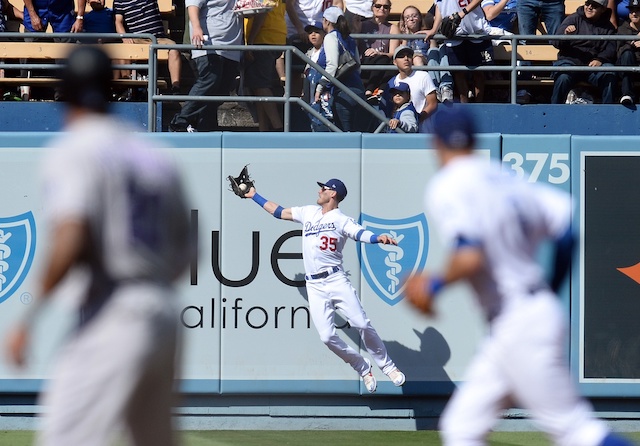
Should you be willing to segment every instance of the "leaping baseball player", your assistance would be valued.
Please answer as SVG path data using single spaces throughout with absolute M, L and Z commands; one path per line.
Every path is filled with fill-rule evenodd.
M 242 197 L 251 199 L 276 218 L 298 222 L 303 225 L 302 245 L 306 284 L 310 313 L 321 339 L 329 349 L 351 366 L 362 378 L 367 391 L 371 393 L 376 392 L 377 382 L 373 375 L 371 362 L 358 353 L 338 336 L 334 320 L 336 310 L 340 310 L 348 320 L 350 325 L 358 330 L 367 350 L 377 365 L 391 380 L 397 386 L 402 386 L 406 378 L 388 355 L 386 347 L 367 317 L 355 290 L 351 284 L 343 268 L 343 248 L 348 238 L 365 243 L 397 244 L 396 240 L 386 235 L 377 235 L 363 227 L 340 211 L 339 204 L 347 195 L 347 190 L 343 182 L 337 179 L 331 179 L 325 183 L 317 182 L 320 188 L 316 205 L 286 208 L 266 199 L 257 193 L 253 183 L 249 181 L 246 167 L 238 178 L 229 177 L 235 193 Z

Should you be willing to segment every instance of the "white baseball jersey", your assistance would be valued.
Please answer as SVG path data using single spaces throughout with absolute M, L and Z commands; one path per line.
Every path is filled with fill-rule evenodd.
M 560 237 L 570 225 L 571 213 L 571 203 L 569 195 L 552 187 L 527 183 L 502 173 L 499 166 L 488 169 L 486 160 L 478 157 L 460 157 L 443 167 L 433 179 L 427 194 L 426 205 L 446 242 L 452 245 L 458 237 L 481 244 L 488 262 L 487 268 L 482 275 L 473 279 L 472 283 L 489 318 L 495 316 L 509 298 L 526 294 L 531 290 L 539 288 L 545 283 L 544 271 L 535 259 L 536 249 L 542 239 Z
M 499 413 L 513 403 L 529 411 L 536 424 L 549 434 L 553 444 L 572 446 L 597 446 L 607 434 L 607 426 L 592 415 L 592 407 L 577 394 L 563 359 L 566 346 L 566 315 L 552 291 L 546 286 L 542 269 L 536 261 L 536 248 L 542 239 L 561 237 L 570 226 L 572 204 L 569 194 L 549 186 L 529 183 L 503 173 L 497 163 L 488 167 L 486 158 L 463 156 L 451 160 L 433 178 L 426 197 L 427 211 L 448 243 L 455 244 L 459 238 L 483 250 L 485 262 L 483 270 L 469 280 L 491 324 L 490 334 L 484 339 L 469 366 L 462 383 L 455 391 L 440 419 L 440 429 L 444 446 L 483 444 Z
M 426 96 L 437 90 L 430 75 L 425 71 L 413 71 L 410 76 L 404 78 L 400 78 L 400 74 L 396 75 L 389 83 L 396 86 L 401 82 L 408 84 L 410 88 L 411 96 L 411 100 L 417 112 L 420 113 L 426 107 Z
M 324 271 L 334 266 L 341 267 L 343 256 L 342 251 L 348 237 L 357 241 L 366 230 L 351 218 L 343 214 L 340 209 L 335 209 L 324 214 L 321 207 L 316 205 L 297 207 L 291 207 L 293 221 L 303 224 L 303 233 L 302 238 L 304 266 L 307 274 L 312 274 Z

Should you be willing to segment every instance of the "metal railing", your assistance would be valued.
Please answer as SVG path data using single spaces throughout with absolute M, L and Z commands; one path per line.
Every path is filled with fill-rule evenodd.
M 604 67 L 571 66 L 537 65 L 518 65 L 519 61 L 527 60 L 518 56 L 518 48 L 533 42 L 539 43 L 543 42 L 549 44 L 553 41 L 564 40 L 592 40 L 627 41 L 640 40 L 640 36 L 624 35 L 521 35 L 514 34 L 512 35 L 470 35 L 463 38 L 470 40 L 489 40 L 510 43 L 512 47 L 510 63 L 502 65 L 490 64 L 473 67 L 457 65 L 437 66 L 413 66 L 414 70 L 434 71 L 501 72 L 509 72 L 509 81 L 510 103 L 516 104 L 518 76 L 518 72 L 537 72 L 541 73 L 578 71 L 583 72 L 629 72 L 640 73 L 640 66 L 621 66 L 617 65 Z M 415 34 L 406 35 L 376 34 L 376 38 L 386 39 L 411 40 L 424 39 L 424 35 L 420 36 Z M 396 69 L 395 65 L 362 65 L 361 70 L 378 70 L 385 71 L 391 69 Z M 371 39 L 371 34 L 353 34 L 354 39 Z M 435 34 L 434 39 L 444 41 L 444 36 Z
M 373 133 L 378 133 L 384 130 L 389 120 L 380 110 L 372 106 L 313 61 L 297 48 L 289 45 L 208 45 L 203 48 L 188 44 L 159 44 L 152 34 L 52 33 L 28 33 L 7 32 L 0 34 L 0 45 L 4 42 L 33 40 L 42 42 L 63 39 L 76 42 L 89 42 L 96 39 L 133 38 L 142 38 L 150 40 L 148 63 L 134 62 L 114 65 L 114 69 L 141 70 L 148 70 L 148 131 L 157 132 L 156 123 L 158 116 L 157 103 L 164 102 L 199 101 L 226 102 L 272 102 L 284 104 L 283 126 L 285 132 L 290 131 L 292 105 L 297 105 L 310 115 L 315 117 L 332 131 L 337 132 L 341 131 L 337 126 L 313 109 L 310 104 L 291 92 L 292 67 L 293 57 L 299 58 L 301 63 L 308 64 L 330 80 L 332 84 L 353 99 L 365 112 L 370 114 L 380 122 Z M 158 50 L 170 50 L 188 51 L 196 49 L 238 51 L 284 51 L 285 73 L 284 95 L 280 97 L 248 96 L 210 96 L 164 95 L 158 94 Z M 602 35 L 595 36 L 585 35 L 511 35 L 501 36 L 474 35 L 465 37 L 470 39 L 507 41 L 512 45 L 511 59 L 508 64 L 498 65 L 484 65 L 473 67 L 456 65 L 440 66 L 414 66 L 414 70 L 435 71 L 474 71 L 509 72 L 509 92 L 511 104 L 516 103 L 519 72 L 561 72 L 572 71 L 595 72 L 627 72 L 640 73 L 640 67 L 623 66 L 591 67 L 579 66 L 519 65 L 518 47 L 532 42 L 536 43 L 542 41 L 548 43 L 555 40 L 606 40 L 623 41 L 640 40 L 640 36 Z M 7 63 L 0 58 L 0 69 L 11 70 L 42 70 L 61 69 L 62 65 L 55 63 Z M 390 39 L 407 40 L 424 39 L 423 35 L 411 34 L 407 35 L 375 34 L 376 39 Z M 361 71 L 397 71 L 396 65 L 361 65 Z M 372 34 L 353 34 L 354 40 L 372 39 Z M 444 36 L 436 35 L 435 40 L 443 40 Z
M 343 131 L 315 110 L 300 97 L 291 95 L 292 64 L 293 55 L 299 57 L 303 63 L 308 64 L 330 80 L 332 84 L 345 93 L 366 111 L 381 122 L 373 133 L 378 133 L 384 129 L 389 120 L 377 109 L 373 107 L 337 79 L 327 73 L 325 69 L 309 58 L 296 47 L 288 45 L 207 45 L 198 49 L 234 51 L 284 51 L 285 67 L 284 97 L 248 96 L 232 96 L 232 102 L 265 102 L 284 103 L 283 127 L 285 132 L 290 131 L 291 104 L 298 105 L 307 112 L 317 118 L 331 130 L 335 132 Z M 197 96 L 179 95 L 167 96 L 155 94 L 149 97 L 151 101 L 174 102 L 188 101 L 219 102 L 230 102 L 230 96 Z M 195 45 L 185 44 L 172 45 L 162 44 L 151 45 L 152 50 L 165 49 L 190 50 L 196 49 Z

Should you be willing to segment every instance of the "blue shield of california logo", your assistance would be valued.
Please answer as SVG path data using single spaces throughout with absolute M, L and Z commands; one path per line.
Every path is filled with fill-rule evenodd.
M 358 243 L 357 248 L 362 272 L 367 282 L 380 298 L 391 306 L 400 302 L 403 289 L 399 279 L 424 268 L 427 258 L 429 241 L 427 220 L 424 214 L 398 220 L 387 220 L 361 214 L 360 223 L 364 228 L 370 230 L 379 235 L 385 234 L 394 237 L 398 242 L 398 246 L 380 244 Z
M 36 231 L 35 220 L 31 211 L 23 214 L 12 217 L 4 218 L 0 218 L 0 303 L 12 295 L 23 282 L 31 266 L 35 251 L 36 237 Z

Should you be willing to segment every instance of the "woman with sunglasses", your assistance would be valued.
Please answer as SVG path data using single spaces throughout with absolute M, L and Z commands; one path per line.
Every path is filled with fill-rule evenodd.
M 362 55 L 361 60 L 362 65 L 392 65 L 392 56 L 394 51 L 400 44 L 400 39 L 376 38 L 372 38 L 360 41 L 363 45 L 358 47 Z M 390 23 L 388 19 L 392 6 L 390 0 L 376 0 L 372 5 L 373 18 L 362 22 L 361 33 L 377 35 L 380 34 L 401 34 L 397 25 Z M 384 71 L 364 70 L 361 75 L 365 86 L 365 94 L 370 102 L 372 101 L 377 102 L 381 96 L 383 88 L 389 79 L 396 74 L 392 71 Z
M 615 41 L 587 39 L 585 40 L 558 40 L 550 42 L 558 49 L 558 59 L 553 66 L 579 66 L 590 67 L 613 66 L 616 59 L 616 45 Z M 615 34 L 616 30 L 610 21 L 612 11 L 607 8 L 608 0 L 587 0 L 584 6 L 579 7 L 576 12 L 568 16 L 557 29 L 556 35 L 583 35 L 587 36 L 610 35 Z M 554 87 L 551 100 L 552 104 L 564 104 L 571 89 L 580 81 L 584 81 L 598 88 L 601 96 L 601 102 L 605 104 L 614 103 L 614 96 L 617 80 L 615 73 L 602 71 L 595 72 L 583 71 L 566 71 L 554 73 Z

